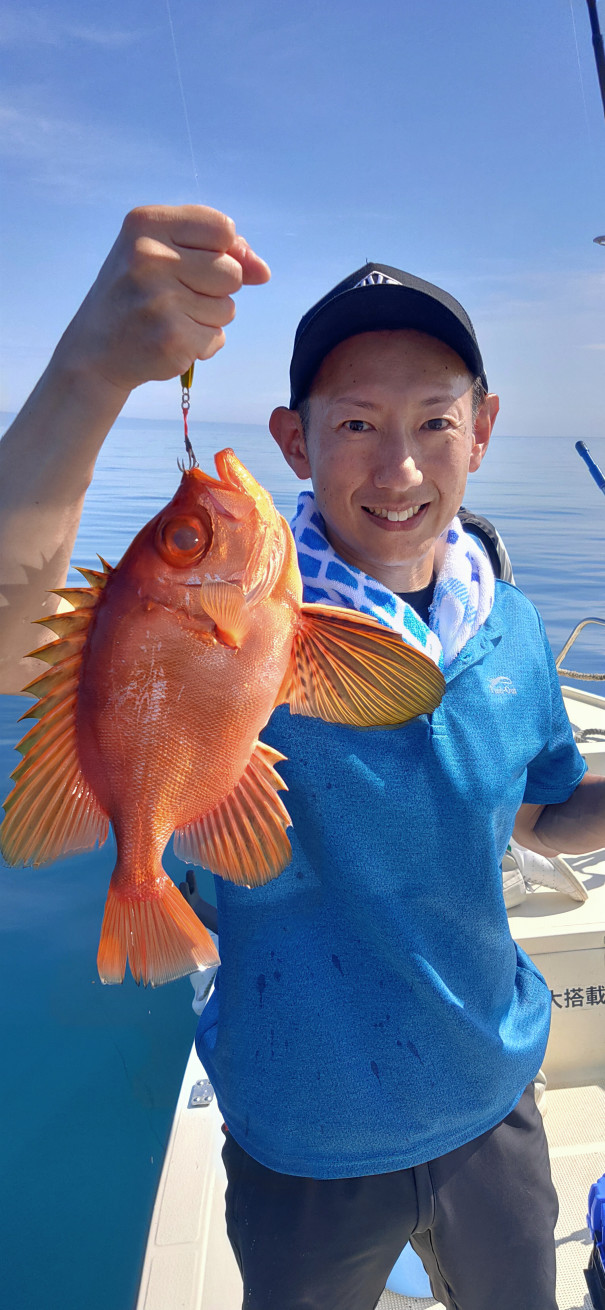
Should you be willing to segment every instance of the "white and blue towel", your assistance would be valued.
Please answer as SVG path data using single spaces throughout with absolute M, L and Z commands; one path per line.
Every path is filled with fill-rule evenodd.
M 324 520 L 316 506 L 313 492 L 300 493 L 296 515 L 291 525 L 297 547 L 299 564 L 305 590 L 305 601 L 340 605 L 368 614 L 399 633 L 407 643 L 427 654 L 439 668 L 447 668 L 469 640 L 483 625 L 493 606 L 495 585 L 492 567 L 481 545 L 463 529 L 459 519 L 455 517 L 437 540 L 435 552 L 436 583 L 428 627 L 410 605 L 378 581 L 342 560 L 336 553 L 326 537 Z

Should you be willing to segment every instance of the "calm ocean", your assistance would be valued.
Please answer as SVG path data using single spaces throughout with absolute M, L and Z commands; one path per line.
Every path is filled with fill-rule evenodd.
M 65 1306 L 99 1310 L 131 1310 L 135 1299 L 147 1230 L 174 1105 L 195 1026 L 188 979 L 154 991 L 137 989 L 129 975 L 121 988 L 102 987 L 96 973 L 96 954 L 104 901 L 115 857 L 111 839 L 103 849 L 38 871 L 0 870 L 0 1037 L 3 1059 L 0 1098 L 2 1132 L 0 1227 L 6 1247 L 2 1260 L 2 1296 L 12 1310 L 65 1310 Z M 492 518 L 508 546 L 517 582 L 541 610 L 555 654 L 576 622 L 590 614 L 604 617 L 605 501 L 574 449 L 575 438 L 496 438 L 479 473 L 471 477 L 465 504 Z M 176 460 L 182 453 L 181 423 L 123 420 L 117 423 L 104 447 L 88 497 L 74 555 L 75 562 L 94 566 L 96 551 L 115 564 L 136 531 L 173 495 L 178 479 Z M 291 518 L 300 486 L 262 426 L 192 423 L 192 440 L 201 466 L 213 472 L 211 453 L 229 445 L 271 491 L 280 510 Z M 9 774 L 19 760 L 12 748 L 24 731 L 16 722 L 28 703 L 19 697 L 0 696 L 0 798 L 10 790 Z M 580 640 L 572 667 L 605 672 L 605 641 L 602 628 Z M 605 466 L 605 437 L 588 443 L 597 462 Z M 168 850 L 164 864 L 176 879 L 183 869 Z

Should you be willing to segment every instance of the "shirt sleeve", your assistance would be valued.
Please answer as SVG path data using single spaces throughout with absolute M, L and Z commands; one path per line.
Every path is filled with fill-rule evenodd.
M 528 766 L 526 786 L 523 801 L 532 804 L 557 804 L 565 802 L 577 787 L 587 770 L 587 766 L 574 740 L 571 725 L 566 712 L 554 660 L 542 620 L 538 614 L 544 653 L 544 677 L 546 681 L 546 708 L 547 738 L 542 749 Z

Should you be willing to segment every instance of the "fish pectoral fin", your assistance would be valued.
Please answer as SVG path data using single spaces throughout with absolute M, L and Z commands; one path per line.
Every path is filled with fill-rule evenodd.
M 219 957 L 211 937 L 169 877 L 159 868 L 147 882 L 139 876 L 138 885 L 131 879 L 123 880 L 117 865 L 111 880 L 106 902 L 97 961 L 100 979 L 105 983 L 122 983 L 128 959 L 136 984 L 157 986 L 219 963 Z
M 233 647 L 240 647 L 250 627 L 250 616 L 242 589 L 234 583 L 218 581 L 207 581 L 201 585 L 201 603 L 204 610 L 214 622 L 216 626 L 216 636 L 223 644 Z
M 435 709 L 442 699 L 446 680 L 430 658 L 402 641 L 401 636 L 372 618 L 355 611 L 319 604 L 301 606 L 301 620 L 294 640 L 288 676 L 282 684 L 276 704 L 289 701 L 291 712 L 358 727 L 393 726 Z
M 177 857 L 187 862 L 199 863 L 216 874 L 241 885 L 255 886 L 264 884 L 279 874 L 291 860 L 291 847 L 285 831 L 291 823 L 289 815 L 277 792 L 288 788 L 272 765 L 286 757 L 257 740 L 248 765 L 237 786 L 220 804 L 200 818 L 179 829 L 175 834 L 174 851 Z

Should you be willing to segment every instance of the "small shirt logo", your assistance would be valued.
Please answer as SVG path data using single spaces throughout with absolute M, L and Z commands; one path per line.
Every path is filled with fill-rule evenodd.
M 489 689 L 493 694 L 500 695 L 517 695 L 517 690 L 508 676 L 502 675 L 489 679 L 488 682 Z

